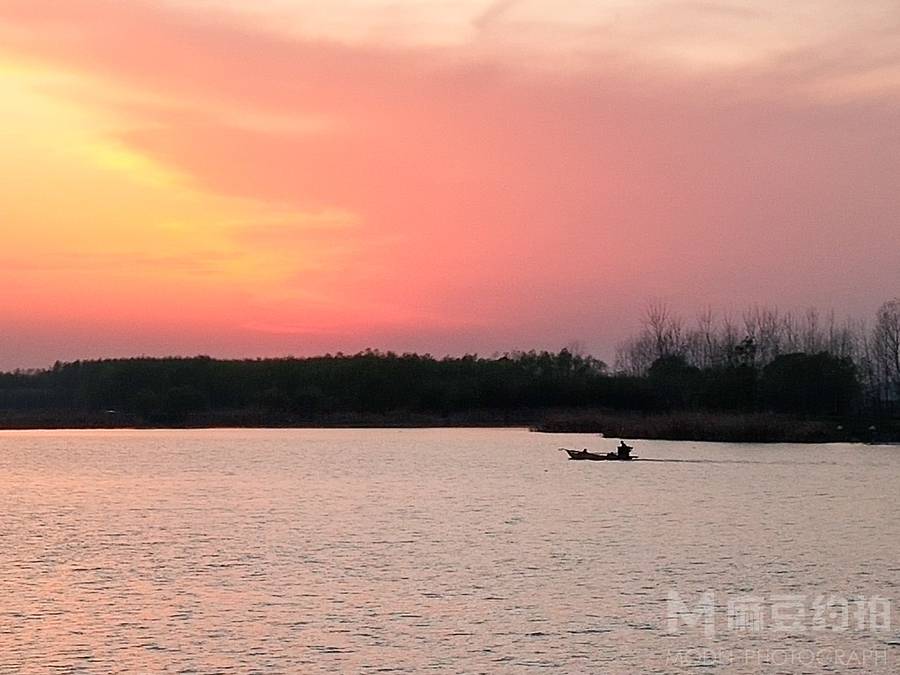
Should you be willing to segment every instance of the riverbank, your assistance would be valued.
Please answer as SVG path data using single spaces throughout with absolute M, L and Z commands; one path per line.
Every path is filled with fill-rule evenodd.
M 844 419 L 811 419 L 767 413 L 676 412 L 652 414 L 611 411 L 576 411 L 549 415 L 544 421 L 531 427 L 532 431 L 551 433 L 598 433 L 610 438 L 758 443 L 893 442 L 900 442 L 900 420 Z
M 600 434 L 609 438 L 735 442 L 752 443 L 900 442 L 900 420 L 838 419 L 806 419 L 784 415 L 761 413 L 740 414 L 703 412 L 646 413 L 615 411 L 604 409 L 555 409 L 475 410 L 443 414 L 400 411 L 381 413 L 361 413 L 357 412 L 298 414 L 256 410 L 210 411 L 194 413 L 178 418 L 147 419 L 138 415 L 116 411 L 86 412 L 60 411 L 0 412 L 0 430 L 124 429 L 259 428 L 449 428 L 526 427 L 535 432 L 556 433 Z
M 38 411 L 23 413 L 0 412 L 0 430 L 124 429 L 259 428 L 449 428 L 533 427 L 559 412 L 542 410 L 478 410 L 443 414 L 396 411 L 381 413 L 352 412 L 303 414 L 277 413 L 249 409 L 242 410 L 193 413 L 177 418 L 145 418 L 139 415 L 115 411 L 96 412 Z

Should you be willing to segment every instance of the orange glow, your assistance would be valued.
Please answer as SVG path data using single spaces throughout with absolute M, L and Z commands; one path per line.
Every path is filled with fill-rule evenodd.
M 834 5 L 764 1 L 744 10 L 732 3 L 574 2 L 562 16 L 554 2 L 468 0 L 450 5 L 359 0 L 342 8 L 310 0 L 262 3 L 245 0 L 0 0 L 0 116 L 4 119 L 0 160 L 0 307 L 8 340 L 0 367 L 39 366 L 60 358 L 140 353 L 284 354 L 382 347 L 436 352 L 561 346 L 578 339 L 602 354 L 632 328 L 646 299 L 661 296 L 685 308 L 765 302 L 829 307 L 865 315 L 900 286 L 896 239 L 900 62 L 881 26 L 895 3 L 876 0 L 865 15 Z

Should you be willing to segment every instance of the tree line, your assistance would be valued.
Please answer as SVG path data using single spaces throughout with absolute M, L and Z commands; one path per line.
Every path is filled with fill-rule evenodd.
M 444 413 L 484 409 L 505 409 L 574 406 L 615 396 L 600 392 L 617 383 L 605 376 L 605 364 L 591 357 L 568 352 L 524 352 L 489 359 L 472 355 L 438 358 L 429 355 L 401 354 L 369 350 L 353 355 L 339 354 L 305 358 L 218 360 L 207 357 L 181 358 L 138 358 L 57 363 L 49 370 L 0 374 L 0 410 L 106 410 L 134 414 L 151 423 L 178 421 L 191 414 L 211 410 L 258 410 L 276 414 L 312 416 L 336 413 L 386 413 L 396 411 Z
M 613 371 L 602 361 L 574 350 L 517 352 L 491 357 L 472 355 L 450 357 L 373 351 L 302 358 L 219 360 L 206 357 L 109 359 L 58 363 L 46 370 L 0 373 L 0 413 L 59 412 L 124 412 L 148 424 L 180 424 L 191 416 L 212 411 L 256 411 L 264 421 L 267 415 L 308 420 L 336 413 L 409 413 L 446 414 L 470 411 L 593 407 L 648 412 L 695 410 L 747 412 L 778 412 L 816 416 L 865 415 L 888 416 L 900 414 L 900 299 L 882 306 L 871 329 L 860 323 L 841 324 L 811 311 L 799 318 L 770 309 L 752 308 L 736 319 L 705 312 L 690 326 L 664 305 L 651 305 L 637 334 L 620 346 Z
M 661 303 L 651 304 L 646 310 L 640 331 L 617 348 L 616 364 L 618 372 L 650 379 L 678 405 L 723 406 L 736 410 L 765 409 L 841 414 L 853 411 L 879 415 L 895 415 L 900 407 L 900 299 L 893 299 L 880 307 L 872 324 L 862 320 L 838 322 L 833 313 L 824 315 L 812 308 L 800 316 L 773 308 L 753 306 L 737 316 L 703 311 L 690 323 Z

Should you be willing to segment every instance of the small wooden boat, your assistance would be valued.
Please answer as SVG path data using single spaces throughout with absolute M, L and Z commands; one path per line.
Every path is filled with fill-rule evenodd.
M 639 458 L 628 455 L 621 455 L 615 452 L 611 452 L 604 454 L 593 453 L 586 450 L 573 450 L 565 448 L 560 448 L 566 452 L 571 460 L 604 461 L 632 461 Z

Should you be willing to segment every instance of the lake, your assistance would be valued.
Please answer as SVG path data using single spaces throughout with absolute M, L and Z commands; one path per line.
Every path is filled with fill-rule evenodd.
M 511 430 L 257 430 L 0 432 L 0 672 L 483 673 L 613 673 L 898 672 L 900 659 L 900 447 L 848 445 L 804 446 L 635 441 L 635 455 L 665 461 L 577 462 L 566 460 L 558 446 L 611 450 L 616 442 L 587 436 L 534 434 Z

